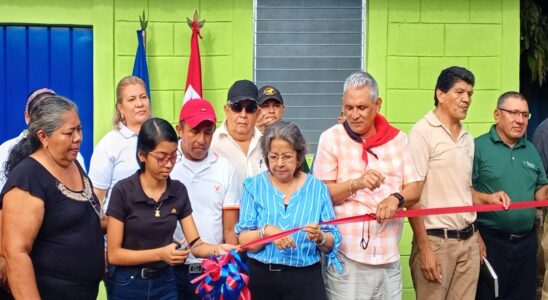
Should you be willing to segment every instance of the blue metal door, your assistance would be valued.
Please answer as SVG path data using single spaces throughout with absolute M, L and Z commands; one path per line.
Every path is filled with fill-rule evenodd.
M 26 126 L 24 120 L 24 109 L 28 93 L 37 88 L 46 87 L 53 89 L 59 94 L 70 98 L 78 105 L 80 118 L 83 125 L 84 138 L 82 143 L 81 152 L 88 165 L 93 149 L 93 50 L 92 29 L 87 27 L 5 26 L 0 25 L 0 143 L 18 135 Z

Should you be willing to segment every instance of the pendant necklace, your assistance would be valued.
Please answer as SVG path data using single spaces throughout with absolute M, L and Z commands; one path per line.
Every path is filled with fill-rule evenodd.
M 282 195 L 284 200 L 284 204 L 285 203 L 285 199 L 291 197 L 291 196 L 296 190 L 296 188 L 298 183 L 298 179 L 295 178 L 294 180 L 294 184 L 292 192 L 289 194 L 284 194 Z
M 155 217 L 160 217 L 160 207 L 161 207 L 163 203 L 163 199 L 162 198 L 159 202 L 159 203 L 154 204 L 155 210 Z

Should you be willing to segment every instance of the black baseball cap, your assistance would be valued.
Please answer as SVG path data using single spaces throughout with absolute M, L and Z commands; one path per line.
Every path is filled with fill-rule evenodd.
M 261 105 L 267 101 L 268 100 L 272 99 L 277 101 L 281 104 L 284 104 L 283 99 L 279 91 L 279 90 L 272 86 L 268 85 L 267 86 L 263 86 L 259 91 L 258 104 Z
M 233 104 L 243 100 L 249 100 L 257 102 L 258 92 L 257 86 L 251 81 L 247 80 L 238 80 L 231 86 L 228 92 L 228 97 L 227 101 L 231 104 Z

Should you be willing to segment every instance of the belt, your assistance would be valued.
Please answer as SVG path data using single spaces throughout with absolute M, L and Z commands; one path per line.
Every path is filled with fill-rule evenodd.
M 481 233 L 501 239 L 509 241 L 514 241 L 519 240 L 528 236 L 532 233 L 537 232 L 533 229 L 525 233 L 515 234 L 508 233 L 498 230 L 496 230 L 482 226 L 480 230 Z
M 199 274 L 203 273 L 203 269 L 201 265 L 202 264 L 183 264 L 175 267 L 178 269 L 181 269 L 183 272 L 191 274 Z
M 120 268 L 122 269 L 126 269 L 127 272 L 138 275 L 143 279 L 149 279 L 158 277 L 164 274 L 168 267 L 160 268 L 137 267 L 130 267 L 128 268 Z
M 473 236 L 476 230 L 477 230 L 477 225 L 476 227 L 474 223 L 469 225 L 463 229 L 458 230 L 454 229 L 427 229 L 426 231 L 428 235 L 444 238 L 449 238 L 461 240 L 466 240 L 472 236 Z
M 291 266 L 280 264 L 273 264 L 265 263 L 258 261 L 254 259 L 249 259 L 247 263 L 251 264 L 264 268 L 271 272 L 278 272 L 294 270 L 301 270 L 303 269 L 316 267 L 319 263 L 316 263 L 312 265 L 308 266 L 299 267 Z

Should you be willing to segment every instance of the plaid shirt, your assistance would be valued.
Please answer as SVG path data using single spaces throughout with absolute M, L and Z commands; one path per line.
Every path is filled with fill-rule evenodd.
M 321 134 L 315 159 L 314 175 L 322 180 L 342 182 L 358 178 L 368 169 L 375 169 L 385 176 L 385 183 L 373 191 L 366 189 L 358 190 L 353 198 L 349 198 L 342 204 L 334 207 L 337 219 L 368 213 L 375 213 L 378 204 L 392 193 L 401 192 L 403 185 L 420 180 L 414 166 L 406 135 L 402 131 L 393 139 L 386 144 L 370 149 L 378 158 L 368 152 L 369 166 L 362 159 L 362 145 L 349 138 L 342 125 L 338 124 L 330 128 Z M 340 225 L 339 229 L 343 237 L 340 251 L 349 258 L 358 262 L 373 265 L 379 265 L 399 261 L 399 245 L 403 224 L 403 219 L 384 220 L 381 225 L 375 221 Z M 360 244 L 362 236 L 366 243 L 369 238 L 367 247 L 365 251 Z

